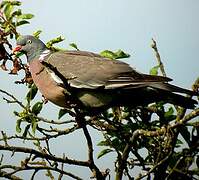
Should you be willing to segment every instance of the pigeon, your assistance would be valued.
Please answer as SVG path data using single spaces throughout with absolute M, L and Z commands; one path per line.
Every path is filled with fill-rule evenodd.
M 122 61 L 109 59 L 96 53 L 76 50 L 63 50 L 55 52 L 48 49 L 44 43 L 39 39 L 30 35 L 21 36 L 17 41 L 17 45 L 13 50 L 14 53 L 21 52 L 26 55 L 31 75 L 35 84 L 41 93 L 46 99 L 59 106 L 66 108 L 76 106 L 91 111 L 101 111 L 111 107 L 124 106 L 134 107 L 141 106 L 146 106 L 152 103 L 159 102 L 165 102 L 191 109 L 195 107 L 196 101 L 190 98 L 198 93 L 196 92 L 173 85 L 168 83 L 173 80 L 171 78 L 161 76 L 144 74 L 137 71 L 128 64 Z M 189 97 L 184 96 L 189 94 Z

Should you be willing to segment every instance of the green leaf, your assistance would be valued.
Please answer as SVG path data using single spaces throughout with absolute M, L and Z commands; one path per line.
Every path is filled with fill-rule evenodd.
M 11 4 L 14 6 L 20 6 L 22 3 L 19 1 L 11 1 Z
M 43 102 L 38 102 L 34 104 L 32 108 L 32 112 L 36 115 L 38 115 L 42 109 L 43 105 Z
M 18 52 L 14 55 L 18 58 L 20 57 L 25 54 L 22 52 Z
M 164 115 L 165 117 L 173 115 L 174 111 L 173 107 L 169 107 L 169 110 L 167 112 L 166 111 Z
M 165 112 L 164 116 L 167 121 L 171 121 L 175 119 L 176 119 L 176 115 L 174 115 L 174 111 L 173 107 L 169 107 L 169 110 L 166 112 Z
M 34 145 L 40 148 L 40 141 L 39 140 L 35 140 L 37 141 L 33 142 Z
M 22 136 L 25 137 L 27 137 L 27 134 L 30 127 L 30 125 L 29 123 L 26 127 Z
M 13 18 L 15 16 L 20 16 L 22 13 L 21 9 L 19 9 L 15 11 L 11 14 L 11 18 Z
M 106 58 L 115 59 L 116 59 L 117 55 L 116 57 L 115 53 L 109 50 L 105 50 L 101 52 L 100 51 L 100 55 Z
M 101 52 L 100 55 L 107 58 L 113 59 L 117 59 L 126 58 L 130 57 L 130 55 L 121 50 L 119 50 L 115 52 L 109 50 L 105 50 Z
M 122 151 L 125 145 L 123 145 L 125 144 L 121 142 L 118 138 L 113 138 L 115 139 L 108 141 L 110 140 L 101 141 L 96 145 L 101 146 L 108 146 L 112 148 L 119 150 L 117 151 Z
M 175 147 L 177 148 L 181 146 L 183 143 L 181 140 L 177 139 Z
M 158 65 L 156 66 L 154 66 L 150 71 L 150 75 L 158 75 L 158 70 L 160 66 Z
M 21 132 L 21 126 L 20 128 L 22 120 L 23 119 L 18 119 L 16 123 L 16 132 L 19 133 Z
M 129 58 L 131 56 L 120 49 L 119 50 L 115 52 L 116 58 L 117 59 L 125 58 Z
M 60 109 L 58 115 L 58 119 L 61 119 L 64 115 L 68 113 L 68 115 L 69 113 L 72 117 L 73 115 L 70 109 L 65 109 L 67 108 L 63 109 Z
M 107 141 L 101 141 L 96 145 L 99 146 L 109 146 L 111 144 Z
M 9 19 L 12 11 L 13 11 L 13 5 L 10 4 L 12 3 L 9 3 L 5 6 L 4 11 L 4 12 L 6 19 Z
M 171 157 L 171 160 L 169 162 L 169 166 L 172 170 L 173 168 L 174 167 L 181 156 L 181 152 L 177 152 L 177 154 L 175 151 L 174 153 Z
M 32 14 L 20 14 L 22 15 L 18 16 L 18 19 L 31 19 L 35 16 Z
M 75 49 L 79 51 L 79 49 L 75 43 L 70 43 L 69 45 Z
M 15 34 L 10 33 L 12 34 L 9 34 L 10 39 L 13 39 L 14 35 Z
M 97 159 L 98 159 L 107 154 L 111 152 L 113 152 L 113 150 L 111 149 L 105 149 L 103 150 L 98 154 Z
M 25 24 L 29 24 L 29 22 L 25 20 L 22 20 L 16 23 L 16 26 L 20 26 Z
M 20 114 L 16 111 L 13 112 L 15 116 L 20 117 Z
M 118 150 L 119 151 L 123 151 L 125 144 L 121 142 L 118 138 L 114 138 L 112 141 L 112 145 L 111 145 L 113 148 Z
M 39 35 L 43 32 L 40 30 L 36 30 L 38 31 L 33 32 L 33 36 L 37 38 L 39 38 Z
M 36 120 L 34 120 L 31 122 L 32 132 L 35 134 L 37 127 L 38 124 Z
M 32 84 L 30 89 L 26 96 L 27 101 L 29 102 L 34 99 L 34 98 L 36 95 L 38 90 L 35 84 Z
M 10 25 L 8 24 L 4 29 L 4 33 L 5 33 L 9 34 L 11 31 Z
M 190 136 L 190 132 L 189 132 L 187 127 L 183 126 L 179 129 L 182 136 L 184 138 L 188 145 L 191 145 Z
M 48 48 L 51 48 L 53 45 L 54 44 L 61 42 L 64 40 L 66 40 L 60 36 L 58 37 L 53 39 L 47 42 L 46 45 Z
M 198 154 L 196 161 L 197 166 L 199 169 L 199 156 Z
M 5 0 L 1 2 L 0 5 L 0 9 L 2 9 L 6 4 L 10 4 L 10 2 L 9 1 L 5 1 Z

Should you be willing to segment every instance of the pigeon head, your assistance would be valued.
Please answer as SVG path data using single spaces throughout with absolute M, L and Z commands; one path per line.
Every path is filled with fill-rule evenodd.
M 23 52 L 27 57 L 28 62 L 35 58 L 39 57 L 43 51 L 45 51 L 47 49 L 45 45 L 42 41 L 35 37 L 30 35 L 26 35 L 24 36 L 20 36 L 17 41 L 17 45 L 13 50 L 14 54 L 16 52 Z

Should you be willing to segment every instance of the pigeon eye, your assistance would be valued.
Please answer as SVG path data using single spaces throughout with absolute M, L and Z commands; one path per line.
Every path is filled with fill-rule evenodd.
M 28 40 L 27 43 L 30 44 L 33 42 L 30 40 Z

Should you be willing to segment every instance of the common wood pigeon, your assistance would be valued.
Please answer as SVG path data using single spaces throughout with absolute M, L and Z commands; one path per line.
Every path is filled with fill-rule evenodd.
M 192 109 L 197 102 L 190 98 L 175 93 L 182 93 L 192 95 L 196 95 L 195 92 L 172 85 L 167 82 L 172 80 L 166 77 L 149 75 L 143 74 L 136 71 L 126 63 L 118 60 L 113 60 L 106 58 L 94 53 L 82 51 L 65 51 L 53 52 L 47 49 L 44 43 L 39 39 L 29 35 L 20 37 L 17 41 L 17 45 L 13 52 L 20 51 L 26 54 L 29 67 L 34 82 L 44 97 L 55 104 L 62 107 L 68 107 L 74 99 L 81 107 L 92 110 L 97 109 L 105 109 L 114 106 L 131 106 L 146 105 L 153 102 L 164 101 Z

